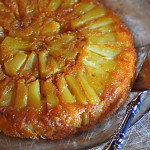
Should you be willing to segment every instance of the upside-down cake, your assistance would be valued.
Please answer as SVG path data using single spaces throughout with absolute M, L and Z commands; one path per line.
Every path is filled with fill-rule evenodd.
M 0 0 L 0 131 L 7 135 L 15 137 L 38 139 L 39 138 L 59 139 L 68 137 L 79 131 L 82 131 L 91 127 L 97 122 L 106 118 L 123 104 L 128 94 L 132 82 L 134 78 L 136 56 L 131 33 L 118 16 L 112 11 L 106 8 L 96 0 Z

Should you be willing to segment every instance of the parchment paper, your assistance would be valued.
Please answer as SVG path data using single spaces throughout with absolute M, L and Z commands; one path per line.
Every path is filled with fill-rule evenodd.
M 99 0 L 103 3 L 108 7 L 112 9 L 117 13 L 118 13 L 120 17 L 124 20 L 125 24 L 128 26 L 131 31 L 134 38 L 134 43 L 136 48 L 137 47 L 148 45 L 150 44 L 150 0 Z
M 145 115 L 145 116 L 133 126 L 129 129 L 127 134 L 125 142 L 122 148 L 122 150 L 150 150 L 150 112 L 146 114 Z M 105 144 L 103 144 L 103 145 L 95 147 L 96 148 L 89 149 L 92 150 L 102 150 Z
M 55 141 L 45 140 L 38 140 L 40 141 L 33 140 L 14 138 L 8 137 L 2 134 L 0 134 L 0 150 L 54 150 L 58 149 L 57 150 L 61 149 L 62 150 L 67 149 L 71 150 L 76 149 L 85 149 L 100 145 L 106 141 L 113 133 L 122 119 L 123 115 L 124 115 L 127 103 L 129 102 L 136 93 L 131 93 L 129 98 L 126 102 L 116 113 L 111 116 L 109 120 L 105 121 L 106 122 L 96 124 L 95 128 L 94 128 L 89 131 L 84 132 L 77 134 L 71 138 L 69 139 L 59 140 Z M 137 51 L 138 57 L 137 62 L 137 69 L 138 71 L 146 55 L 146 51 L 150 48 L 148 47 L 142 47 L 149 44 L 150 44 L 150 0 L 101 0 L 106 6 L 111 8 L 121 16 L 121 17 L 132 32 L 134 39 L 135 47 L 137 47 Z M 150 106 L 149 105 L 148 99 L 147 101 L 148 96 L 147 94 L 143 100 L 141 112 L 134 122 L 138 119 L 139 119 L 141 115 L 145 114 L 145 110 L 146 106 Z

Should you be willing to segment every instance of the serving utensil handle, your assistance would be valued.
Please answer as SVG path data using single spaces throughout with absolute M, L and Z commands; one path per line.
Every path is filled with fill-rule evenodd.
M 141 93 L 138 97 L 134 99 L 127 105 L 127 109 L 124 117 L 118 129 L 116 130 L 111 138 L 111 140 L 107 143 L 103 149 L 104 150 L 121 150 L 122 145 L 124 142 L 127 131 L 136 113 L 138 113 L 140 110 L 141 99 L 142 95 L 147 91 L 145 91 Z

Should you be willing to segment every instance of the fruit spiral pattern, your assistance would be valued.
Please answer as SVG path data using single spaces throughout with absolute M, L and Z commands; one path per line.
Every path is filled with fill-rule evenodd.
M 120 106 L 124 101 L 130 88 L 130 83 L 134 77 L 135 67 L 135 59 L 136 57 L 132 37 L 129 30 L 115 13 L 105 7 L 96 0 L 6 0 L 0 0 L 0 130 L 9 136 L 32 138 L 34 139 L 39 137 L 53 139 L 58 139 L 70 136 L 80 130 L 90 128 L 96 121 L 104 119 Z

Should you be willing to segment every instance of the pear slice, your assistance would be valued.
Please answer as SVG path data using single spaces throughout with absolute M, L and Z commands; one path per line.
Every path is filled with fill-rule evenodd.
M 33 34 L 33 28 L 29 26 L 28 28 L 27 26 L 27 28 L 23 30 L 21 29 L 15 30 L 11 29 L 9 33 L 9 36 L 12 37 L 19 37 L 27 41 L 28 41 L 32 39 L 31 35 Z M 27 50 L 31 50 L 29 49 L 31 48 L 27 49 Z M 30 41 L 29 43 L 31 44 Z
M 85 14 L 84 14 L 78 18 L 77 18 L 70 23 L 72 23 L 72 27 L 75 28 L 79 27 L 92 20 L 96 19 L 105 15 L 106 14 L 106 10 L 102 7 L 99 6 L 89 11 Z
M 84 14 L 94 8 L 95 6 L 96 5 L 84 2 L 79 2 L 81 3 L 78 3 L 74 9 L 75 14 L 79 15 L 80 17 L 80 15 Z
M 83 63 L 85 64 L 85 67 L 87 71 L 88 72 L 94 75 L 95 77 L 100 78 L 102 79 L 100 80 L 106 80 L 106 82 L 109 78 L 109 73 L 102 68 L 102 66 L 97 63 L 96 63 L 89 61 L 85 60 Z
M 76 49 L 75 51 L 74 48 L 74 42 L 71 41 L 73 41 L 75 37 L 72 35 L 66 34 L 64 35 L 63 35 L 59 38 L 55 40 L 50 43 L 49 44 L 48 48 L 49 54 L 56 58 L 61 57 L 65 58 L 66 59 L 74 59 L 76 57 L 77 53 Z M 70 47 L 66 49 L 64 46 L 68 45 L 66 44 L 70 45 L 67 47 Z
M 79 75 L 79 80 L 81 84 L 88 99 L 90 104 L 97 105 L 98 104 L 100 100 L 98 96 L 94 90 L 90 85 L 83 74 L 79 73 L 81 74 L 77 74 Z
M 87 46 L 87 50 L 89 50 L 97 54 L 101 55 L 105 57 L 107 57 L 111 59 L 118 55 L 121 51 L 121 48 L 119 47 L 114 47 L 114 48 L 110 46 L 104 45 L 99 45 L 101 44 L 97 45 L 89 45 Z
M 80 86 L 79 85 L 73 75 L 66 75 L 65 78 L 69 87 L 69 88 L 71 92 L 76 98 L 79 103 L 83 104 L 87 104 L 87 100 L 85 96 L 84 96 Z
M 50 2 L 48 7 L 49 11 L 54 11 L 59 8 L 63 0 L 51 0 L 51 2 Z
M 24 40 L 17 38 L 19 39 L 7 36 L 3 41 L 1 44 L 6 46 L 12 49 L 21 50 L 30 50 L 32 45 L 33 44 L 27 41 L 24 41 Z
M 27 105 L 33 107 L 40 108 L 41 106 L 41 102 L 40 87 L 39 80 L 38 80 L 31 82 L 28 86 L 28 94 Z
M 50 64 L 51 62 L 52 70 L 53 74 L 54 74 L 61 71 L 61 69 L 63 66 L 63 64 L 59 65 L 59 64 L 56 59 L 55 59 L 51 56 L 49 56 Z
M 15 95 L 15 89 L 16 91 L 14 83 L 6 79 L 1 82 L 1 86 L 3 86 L 3 89 L 1 89 L 0 102 L 0 106 L 12 106 L 14 101 Z
M 40 52 L 39 55 L 39 65 L 40 75 L 42 79 L 44 79 L 46 75 L 46 66 L 47 60 L 47 56 L 46 52 Z
M 39 55 L 39 63 L 40 71 L 40 75 L 42 79 L 48 78 L 50 75 L 61 71 L 62 66 L 63 68 L 63 64 L 61 65 L 59 65 L 59 64 L 53 57 L 48 55 L 47 52 L 40 52 Z
M 45 81 L 43 86 L 46 98 L 47 104 L 47 108 L 50 109 L 58 105 L 59 105 L 59 100 L 56 94 L 56 89 L 54 85 L 51 81 L 52 80 L 48 80 L 46 81 Z
M 68 60 L 74 60 L 76 57 L 78 53 L 78 51 L 74 50 L 74 47 L 69 48 L 71 49 L 67 48 L 69 49 L 62 48 L 55 50 L 51 50 L 50 49 L 49 54 L 55 58 L 61 57 Z
M 100 56 L 96 54 L 92 54 L 92 55 L 83 60 L 83 64 L 84 64 L 86 69 L 88 73 L 99 79 L 104 82 L 104 81 L 108 81 L 110 77 L 110 73 L 109 72 L 113 71 L 115 69 L 116 65 L 114 61 L 112 60 L 107 60 L 107 59 Z
M 58 50 L 63 47 L 63 46 L 67 44 L 75 38 L 73 35 L 69 34 L 65 34 L 63 35 L 59 38 L 50 42 L 48 48 L 49 51 L 54 50 Z
M 128 43 L 131 43 L 127 41 L 131 39 L 131 38 L 127 33 L 123 32 L 111 32 L 109 33 L 103 34 L 100 36 L 92 36 L 87 39 L 87 43 L 90 44 L 95 44 L 93 45 L 100 44 L 104 44 L 119 45 L 124 45 L 128 47 L 129 46 L 131 45 Z
M 30 53 L 27 59 L 27 61 L 26 61 L 24 66 L 23 67 L 20 71 L 20 75 L 24 75 L 23 76 L 28 78 L 28 77 L 31 78 L 32 76 L 37 77 L 39 76 L 39 63 L 38 65 L 39 61 L 38 63 L 38 57 L 36 53 L 32 51 L 32 53 Z M 29 80 L 31 79 L 27 79 Z
M 43 36 L 44 35 L 49 35 L 51 33 L 58 33 L 60 30 L 60 24 L 57 22 L 53 21 L 48 24 L 44 25 L 44 26 L 41 32 Z
M 6 74 L 11 75 L 9 76 L 17 75 L 17 73 L 20 69 L 26 60 L 27 56 L 24 52 L 19 52 L 13 57 L 15 58 L 10 59 L 12 60 L 7 61 L 4 63 L 4 67 L 6 72 Z
M 11 89 L 11 90 L 4 94 L 0 99 L 0 106 L 11 106 L 12 102 L 13 93 L 13 89 Z
M 24 79 L 20 79 L 19 81 L 18 79 L 17 88 L 16 96 L 15 103 L 15 108 L 21 109 L 22 108 L 26 107 L 27 105 L 27 88 L 25 84 L 25 80 Z
M 116 43 L 117 42 L 115 37 L 114 33 L 106 33 L 108 34 L 104 34 L 100 36 L 93 36 L 88 38 L 87 43 L 90 44 L 109 44 Z
M 96 29 L 99 31 L 106 34 L 107 33 L 114 32 L 117 36 L 119 30 L 120 32 L 121 29 L 121 25 L 116 23 L 118 23 L 118 21 L 117 21 L 115 22 L 114 22 L 110 24 L 108 24 L 104 26 L 102 26 Z M 117 31 L 117 32 L 116 33 L 116 31 Z
M 108 17 L 109 16 L 106 16 L 102 17 L 93 22 L 92 22 L 83 28 L 88 29 L 95 29 L 99 28 L 103 26 L 105 26 L 112 23 L 113 22 L 112 18 Z
M 37 60 L 37 56 L 35 52 L 32 52 L 29 56 L 24 66 L 23 70 L 31 70 L 32 69 L 33 65 Z
M 108 33 L 113 31 L 113 29 L 111 25 L 104 25 L 106 26 L 102 26 L 97 29 L 99 31 L 103 33 Z
M 70 7 L 79 1 L 77 0 L 64 0 L 64 2 L 63 2 L 61 7 L 65 8 L 66 7 Z
M 59 82 L 58 80 L 57 85 L 62 97 L 62 102 L 65 103 L 72 103 L 76 102 L 75 98 L 71 93 L 67 86 L 66 80 L 65 79 L 63 75 L 59 78 Z
M 105 72 L 106 70 L 107 72 L 114 71 L 116 66 L 116 63 L 113 58 L 109 59 L 108 57 L 104 57 L 98 54 L 91 52 L 89 52 L 89 56 L 83 61 L 86 62 L 91 66 L 93 67 L 97 67 L 97 70 L 101 69 Z
M 90 85 L 95 91 L 97 94 L 97 95 L 101 95 L 101 93 L 102 93 L 105 86 L 104 87 L 105 83 L 103 82 L 107 82 L 106 78 L 104 81 L 102 78 L 102 82 L 100 78 L 99 80 L 99 77 L 95 76 L 92 76 L 92 74 L 86 73 L 85 76 L 86 79 Z
M 44 14 L 43 13 L 39 13 L 36 18 L 37 19 L 34 19 L 29 27 L 31 27 L 33 29 L 32 34 L 36 35 L 34 36 L 39 36 L 40 32 L 41 32 L 44 18 Z

